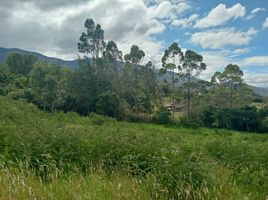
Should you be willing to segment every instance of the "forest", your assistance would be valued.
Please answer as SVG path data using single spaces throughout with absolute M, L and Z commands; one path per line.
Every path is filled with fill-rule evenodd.
M 231 129 L 242 131 L 268 132 L 268 98 L 256 95 L 243 79 L 243 72 L 237 64 L 228 64 L 222 72 L 215 72 L 210 81 L 205 81 L 198 78 L 201 72 L 207 69 L 201 55 L 191 50 L 183 51 L 176 42 L 164 51 L 161 59 L 162 65 L 159 70 L 150 60 L 144 64 L 146 53 L 136 45 L 132 46 L 129 53 L 124 56 L 114 41 L 105 41 L 103 28 L 91 19 L 87 19 L 84 24 L 85 31 L 81 35 L 78 41 L 78 53 L 80 51 L 79 66 L 76 70 L 68 67 L 62 67 L 52 63 L 37 60 L 33 55 L 25 55 L 14 53 L 9 55 L 5 63 L 0 63 L 0 95 L 8 96 L 14 99 L 22 99 L 35 104 L 41 109 L 53 113 L 59 111 L 69 112 L 74 111 L 85 117 L 91 113 L 95 113 L 130 122 L 142 122 L 166 124 L 177 124 L 189 127 L 209 127 Z

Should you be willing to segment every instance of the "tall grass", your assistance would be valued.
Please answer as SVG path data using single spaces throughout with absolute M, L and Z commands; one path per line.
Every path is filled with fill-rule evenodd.
M 108 175 L 105 171 L 93 169 L 85 176 L 78 172 L 70 174 L 68 176 L 59 178 L 57 174 L 51 174 L 51 178 L 49 181 L 45 181 L 35 175 L 31 169 L 25 169 L 25 165 L 20 168 L 1 168 L 0 173 L 0 199 L 18 199 L 22 200 L 37 199 L 68 199 L 72 200 L 79 199 L 89 199 L 112 200 L 124 199 L 127 200 L 143 200 L 150 199 L 150 196 L 145 187 L 136 179 L 123 175 L 114 172 Z
M 137 199 L 141 197 L 153 199 L 265 199 L 268 194 L 268 135 L 252 134 L 209 129 L 190 129 L 175 127 L 167 127 L 158 125 L 127 123 L 93 114 L 88 117 L 81 117 L 74 113 L 62 113 L 50 114 L 39 111 L 34 105 L 11 100 L 0 96 L 0 159 L 4 169 L 8 173 L 1 173 L 1 180 L 11 180 L 11 185 L 14 177 L 20 177 L 24 182 L 28 180 L 33 183 L 33 188 L 56 197 L 53 199 L 61 199 L 66 191 L 72 198 L 77 198 L 71 195 L 82 195 L 79 199 L 87 199 L 83 194 L 91 190 L 86 187 L 96 181 L 92 177 L 96 178 L 101 181 L 94 190 L 99 191 L 98 186 L 105 189 L 99 193 L 110 194 L 116 193 L 118 184 L 128 185 L 123 194 L 117 199 Z M 85 184 L 85 190 L 75 190 L 75 184 Z M 12 191 L 2 186 L 4 195 L 12 195 Z M 104 199 L 107 197 L 90 197 L 94 199 Z M 50 192 L 49 185 L 53 185 L 54 190 Z M 67 191 L 71 186 L 74 190 Z M 60 196 L 55 195 L 60 192 Z M 127 198 L 123 195 L 129 195 Z M 108 187 L 104 187 L 102 183 Z

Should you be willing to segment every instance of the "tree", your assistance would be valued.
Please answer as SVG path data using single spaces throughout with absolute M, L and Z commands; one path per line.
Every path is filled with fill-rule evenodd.
M 85 54 L 85 58 L 87 61 L 88 65 L 91 69 L 92 77 L 92 83 L 91 87 L 93 87 L 93 96 L 95 99 L 96 95 L 96 88 L 95 90 L 96 85 L 95 81 L 96 67 L 99 57 L 102 56 L 105 47 L 104 36 L 104 32 L 99 24 L 95 25 L 94 21 L 91 19 L 87 19 L 84 24 L 84 26 L 86 29 L 86 33 L 84 32 L 81 34 L 78 45 L 78 51 Z M 92 65 L 90 65 L 90 62 L 89 57 L 90 55 L 93 61 Z
M 1 76 L 3 74 L 8 74 L 9 72 L 9 66 L 5 63 L 0 63 L 0 72 Z
M 113 41 L 108 41 L 106 48 L 104 52 L 104 58 L 106 59 L 107 63 L 107 65 L 111 66 L 112 70 L 112 72 L 109 71 L 110 75 L 110 77 L 115 78 L 114 82 L 116 92 L 121 96 L 122 92 L 122 90 L 120 78 L 120 69 L 119 62 L 123 60 L 122 52 L 119 50 L 115 42 Z
M 40 62 L 36 63 L 32 70 L 30 74 L 30 84 L 34 97 L 35 102 L 41 107 L 45 110 L 50 109 L 53 113 L 55 109 L 59 105 L 63 104 L 64 99 L 60 90 L 60 80 L 61 72 L 60 67 L 50 63 L 46 62 Z
M 247 104 L 251 99 L 252 97 L 252 90 L 244 83 L 243 78 L 243 72 L 239 67 L 238 65 L 230 64 L 225 67 L 225 68 L 223 72 L 217 72 L 212 76 L 211 81 L 215 86 L 215 89 L 213 90 L 215 98 L 219 98 L 223 99 L 222 97 L 224 96 L 226 102 L 226 97 L 228 103 L 227 107 L 232 108 L 236 107 L 240 107 Z M 224 103 L 221 104 L 224 105 Z
M 21 74 L 26 75 L 29 73 L 33 66 L 37 61 L 37 57 L 34 56 L 30 54 L 24 55 L 16 53 L 13 53 L 9 55 L 6 62 L 8 64 L 10 73 Z
M 119 96 L 113 92 L 109 91 L 108 91 L 99 95 L 97 99 L 96 106 L 96 112 L 99 114 L 105 115 L 111 117 L 115 117 L 119 118 L 121 115 L 121 110 L 120 105 L 121 105 Z
M 138 46 L 134 44 L 131 48 L 130 53 L 125 55 L 124 58 L 126 62 L 126 65 L 123 71 L 123 76 L 125 91 L 125 96 L 128 101 L 132 106 L 137 114 L 141 107 L 140 107 L 142 103 L 146 99 L 146 95 L 145 95 L 143 90 L 144 86 L 142 82 L 140 80 L 140 73 L 141 67 L 138 68 L 138 65 L 145 55 L 144 51 L 140 50 Z
M 125 61 L 130 63 L 134 64 L 136 70 L 137 66 L 143 58 L 145 55 L 144 51 L 140 50 L 138 46 L 137 45 L 133 45 L 131 48 L 131 49 L 130 53 L 125 55 L 124 57 Z
M 96 59 L 101 55 L 102 57 L 102 53 L 105 47 L 104 36 L 104 32 L 99 24 L 95 25 L 94 21 L 91 19 L 87 19 L 84 24 L 84 28 L 85 27 L 87 31 L 82 33 L 79 40 L 78 47 L 79 52 L 84 53 L 88 56 L 90 54 L 94 61 Z
M 174 98 L 175 92 L 175 70 L 178 66 L 180 63 L 183 56 L 183 54 L 177 43 L 173 43 L 165 52 L 162 58 L 162 63 L 163 71 L 165 74 L 167 70 L 172 70 L 172 106 L 176 105 L 175 104 L 175 96 Z M 174 122 L 174 107 L 172 110 L 172 114 L 173 120 Z
M 191 91 L 196 85 L 193 80 L 194 77 L 198 77 L 202 71 L 206 69 L 206 65 L 207 64 L 203 63 L 203 57 L 197 53 L 193 51 L 189 50 L 187 50 L 184 54 L 181 59 L 181 65 L 178 66 L 179 74 L 180 76 L 185 77 L 186 77 L 187 83 L 186 82 L 187 92 L 187 114 L 189 117 L 190 113 L 190 102 L 193 96 L 191 93 Z

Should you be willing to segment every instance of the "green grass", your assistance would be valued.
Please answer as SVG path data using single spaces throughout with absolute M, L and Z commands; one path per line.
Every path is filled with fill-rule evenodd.
M 0 97 L 0 161 L 2 165 L 0 175 L 0 199 L 30 199 L 28 188 L 24 189 L 22 182 L 27 183 L 37 197 L 43 196 L 47 199 L 217 199 L 266 199 L 268 195 L 268 135 L 262 134 L 242 133 L 231 131 L 201 128 L 197 129 L 188 129 L 180 127 L 168 127 L 160 125 L 122 122 L 96 115 L 81 117 L 74 113 L 61 113 L 51 114 L 40 111 L 34 105 L 12 100 L 5 97 Z M 116 196 L 119 185 L 124 189 Z M 18 188 L 15 191 L 9 188 Z
M 150 199 L 150 195 L 137 179 L 115 173 L 108 175 L 103 170 L 97 170 L 91 171 L 85 176 L 79 172 L 71 174 L 64 178 L 57 178 L 56 175 L 49 182 L 45 183 L 39 178 L 35 176 L 31 170 L 20 169 L 11 169 L 3 168 L 0 172 L 0 199 L 28 199 L 67 199 L 71 200 L 76 199 L 92 199 L 115 200 L 121 199 L 143 200 Z

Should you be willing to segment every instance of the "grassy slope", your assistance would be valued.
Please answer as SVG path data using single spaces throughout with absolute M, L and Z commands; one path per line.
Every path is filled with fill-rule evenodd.
M 33 105 L 11 100 L 0 96 L 0 158 L 3 164 L 0 176 L 0 193 L 8 196 L 24 194 L 20 181 L 28 182 L 36 196 L 45 195 L 49 198 L 53 196 L 57 199 L 71 199 L 75 198 L 90 199 L 89 195 L 94 199 L 146 199 L 150 198 L 159 199 L 175 198 L 184 199 L 229 199 L 243 199 L 247 197 L 251 199 L 264 199 L 268 194 L 268 135 L 241 133 L 231 131 L 207 129 L 189 129 L 148 124 L 139 124 L 120 122 L 95 115 L 88 117 L 81 117 L 74 113 L 63 114 L 59 113 L 53 115 L 41 112 Z M 120 196 L 113 196 L 120 187 L 125 188 Z M 75 189 L 77 184 L 83 185 L 82 189 Z M 10 190 L 10 187 L 16 187 L 18 190 Z M 18 166 L 24 170 L 16 170 Z M 108 194 L 103 197 L 99 194 Z M 100 169 L 97 173 L 95 169 Z M 40 177 L 45 181 L 40 181 Z

